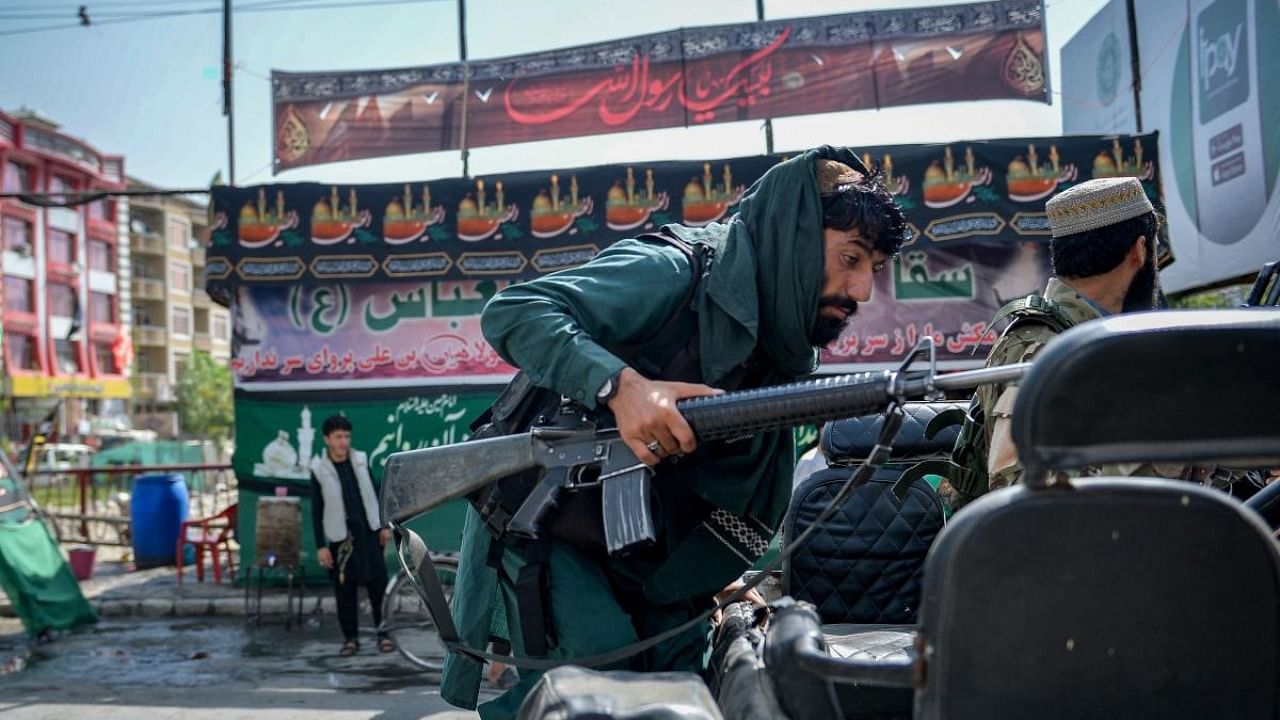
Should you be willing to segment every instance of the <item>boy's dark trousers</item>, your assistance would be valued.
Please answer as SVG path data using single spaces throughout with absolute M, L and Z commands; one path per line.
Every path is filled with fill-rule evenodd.
M 339 583 L 335 581 L 335 595 L 338 619 L 345 640 L 358 640 L 358 584 L 353 582 Z M 374 628 L 380 627 L 382 621 L 382 607 L 385 590 L 385 579 L 381 582 L 375 580 L 365 585 L 372 610 Z

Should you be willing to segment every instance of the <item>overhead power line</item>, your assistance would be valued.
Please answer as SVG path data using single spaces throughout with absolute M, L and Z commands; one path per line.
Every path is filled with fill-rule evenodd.
M 335 2 L 327 0 L 269 0 L 261 3 L 233 8 L 235 13 L 282 12 L 306 10 L 322 10 L 397 5 L 421 4 L 439 2 L 450 2 L 454 0 L 342 0 Z M 92 6 L 85 6 L 91 27 L 168 18 L 221 13 L 221 7 L 215 6 L 200 8 L 177 9 L 160 12 L 142 12 L 96 13 Z M 28 15 L 20 17 L 0 15 L 0 19 L 15 21 L 64 18 L 78 20 L 72 23 L 0 30 L 0 36 L 22 35 L 84 26 L 78 7 L 63 14 Z
M 95 19 L 130 17 L 137 18 L 164 16 L 170 13 L 199 14 L 210 12 L 221 12 L 221 7 L 210 0 L 163 0 L 168 7 L 110 6 L 100 2 L 82 3 L 65 7 L 43 6 L 22 11 L 11 7 L 0 7 L 0 19 L 19 21 L 26 20 L 67 18 L 88 15 Z M 243 3 L 234 8 L 235 12 L 258 11 L 263 7 L 283 10 L 294 9 L 290 5 L 313 4 L 329 0 L 260 0 L 256 2 Z M 206 6 L 197 8 L 168 5 L 173 2 L 185 2 Z
M 58 207 L 77 207 L 108 197 L 159 197 L 183 195 L 206 195 L 210 193 L 210 188 L 196 188 L 192 189 L 120 190 L 99 190 L 83 192 L 32 193 L 16 192 L 0 192 L 0 199 L 17 199 L 30 205 L 49 208 Z

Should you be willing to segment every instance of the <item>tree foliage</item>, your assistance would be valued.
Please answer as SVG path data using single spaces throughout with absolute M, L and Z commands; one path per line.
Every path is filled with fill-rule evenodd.
M 230 439 L 234 422 L 232 378 L 229 368 L 213 359 L 207 352 L 195 352 L 185 365 L 177 384 L 176 392 L 181 430 L 186 435 L 215 441 L 220 445 Z

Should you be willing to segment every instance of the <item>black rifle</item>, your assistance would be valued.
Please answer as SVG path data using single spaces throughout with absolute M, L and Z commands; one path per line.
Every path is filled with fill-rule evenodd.
M 383 516 L 397 525 L 444 503 L 526 470 L 541 468 L 542 476 L 510 520 L 506 530 L 518 537 L 535 538 L 550 510 L 554 508 L 561 492 L 601 487 L 603 525 L 608 552 L 615 555 L 654 541 L 655 531 L 649 503 L 651 469 L 639 461 L 613 427 L 597 427 L 585 409 L 567 402 L 551 425 L 511 435 L 392 454 L 385 467 L 382 494 Z M 783 385 L 682 400 L 676 405 L 701 443 L 881 412 L 891 402 L 929 395 L 941 390 L 969 389 L 981 384 L 1008 382 L 1020 378 L 1030 364 L 1015 365 L 938 375 L 933 371 L 908 373 L 907 366 L 923 350 L 922 345 L 898 371 L 885 370 L 819 378 Z
M 1264 265 L 1256 279 L 1243 307 L 1274 306 L 1280 305 L 1280 261 L 1273 261 Z

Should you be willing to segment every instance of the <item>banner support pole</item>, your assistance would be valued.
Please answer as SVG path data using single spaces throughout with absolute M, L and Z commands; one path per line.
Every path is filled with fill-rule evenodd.
M 1142 69 L 1139 54 L 1139 45 L 1136 24 L 1136 12 L 1134 0 L 1126 0 L 1126 9 L 1131 60 L 1132 89 L 1134 103 L 1136 126 L 1137 133 L 1143 133 L 1143 122 L 1141 106 Z
M 463 96 L 461 112 L 460 145 L 462 164 L 462 174 L 464 178 L 470 178 L 469 167 L 469 151 L 467 142 L 468 110 L 470 91 L 470 71 L 468 59 L 466 29 L 466 13 L 465 0 L 458 0 L 458 23 L 460 55 L 464 77 Z
M 234 70 L 232 62 L 232 13 L 231 0 L 223 0 L 223 113 L 227 118 L 228 164 L 228 184 L 234 187 L 236 178 L 235 167 L 234 121 L 233 106 L 233 74 Z
M 766 155 L 774 155 L 774 144 L 772 120 L 768 118 L 764 120 L 764 126 L 766 149 Z M 763 22 L 765 18 L 764 4 L 764 0 L 756 0 L 756 13 L 758 22 Z

